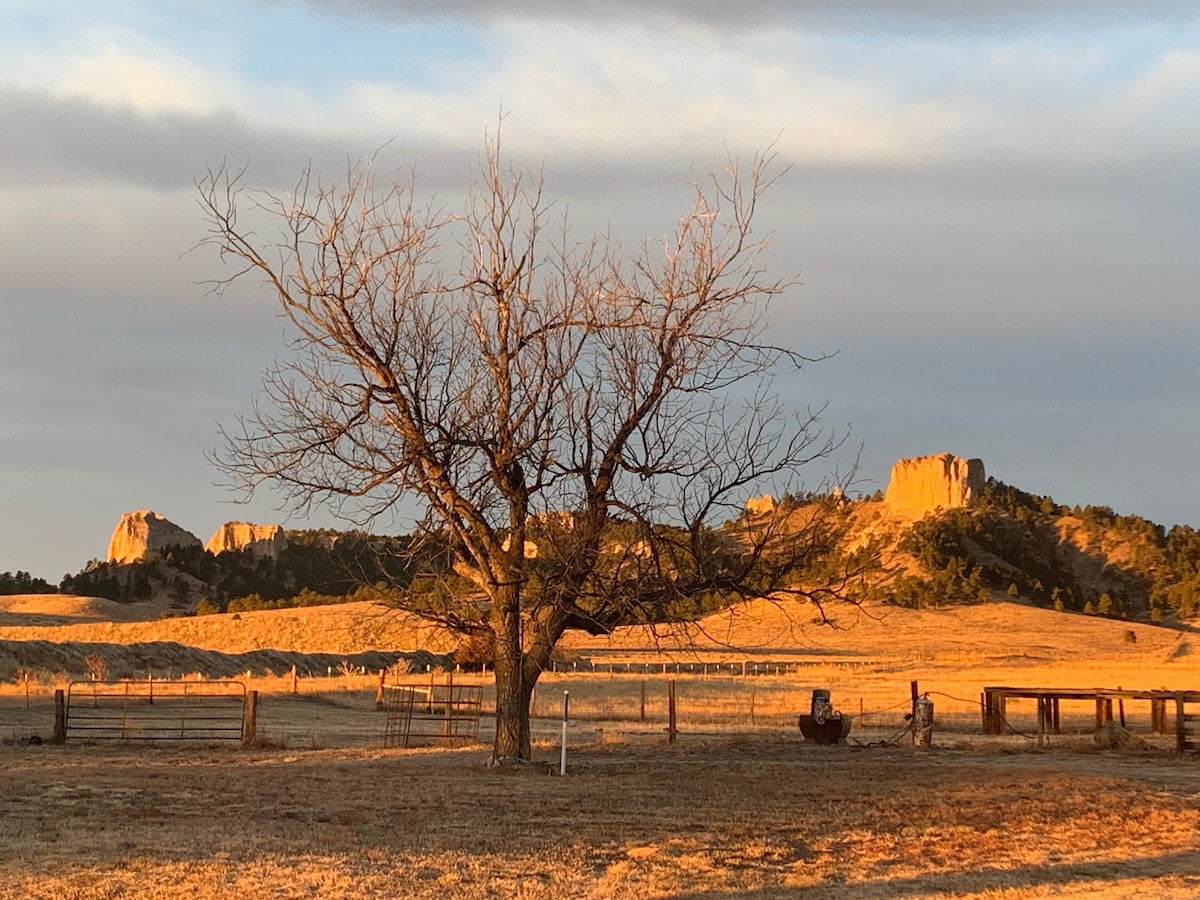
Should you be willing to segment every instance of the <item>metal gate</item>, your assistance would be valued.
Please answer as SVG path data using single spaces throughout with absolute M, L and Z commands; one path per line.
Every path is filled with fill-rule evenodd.
M 198 682 L 162 682 L 158 681 L 105 683 L 106 682 L 72 682 L 68 689 L 66 707 L 66 739 L 141 741 L 244 741 L 246 726 L 246 687 L 239 682 L 226 681 Z
M 408 747 L 424 743 L 477 743 L 483 688 L 476 686 L 437 685 L 423 684 L 419 685 L 385 685 L 387 718 L 384 741 L 384 747 Z

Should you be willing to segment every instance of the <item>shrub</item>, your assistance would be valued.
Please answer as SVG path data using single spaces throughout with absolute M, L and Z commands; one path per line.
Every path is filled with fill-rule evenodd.
M 1136 632 L 1131 629 L 1124 630 L 1123 638 L 1125 643 L 1130 644 L 1136 644 L 1137 640 Z
M 454 662 L 465 670 L 477 670 L 485 666 L 494 666 L 494 650 L 492 641 L 489 636 L 481 634 L 471 634 L 463 637 L 453 652 Z
M 100 654 L 92 653 L 84 657 L 83 662 L 85 673 L 90 680 L 95 681 L 106 681 L 109 676 L 109 668 L 105 659 Z

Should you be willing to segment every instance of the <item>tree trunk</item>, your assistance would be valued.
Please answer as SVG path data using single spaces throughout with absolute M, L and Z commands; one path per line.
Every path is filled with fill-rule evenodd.
M 526 684 L 523 653 L 519 589 L 514 585 L 507 585 L 496 591 L 492 615 L 496 695 L 496 731 L 494 754 L 497 759 L 512 758 L 526 760 L 531 758 L 529 707 L 533 683 Z
M 496 700 L 496 720 L 495 755 L 496 759 L 511 758 L 526 760 L 531 759 L 530 714 L 530 701 L 533 685 L 525 683 L 520 658 L 514 663 L 497 656 L 495 668 Z

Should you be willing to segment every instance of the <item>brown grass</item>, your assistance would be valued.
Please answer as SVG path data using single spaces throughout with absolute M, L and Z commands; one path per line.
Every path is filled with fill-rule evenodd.
M 819 897 L 1193 896 L 1200 887 L 1200 858 L 1196 838 L 1200 774 L 1191 760 L 1067 753 L 1002 754 L 947 750 L 817 748 L 786 734 L 642 744 L 597 739 L 571 752 L 568 778 L 484 766 L 486 751 L 315 750 L 192 752 L 104 747 L 12 748 L 0 751 L 8 787 L 0 798 L 0 897 L 393 897 Z M 554 747 L 542 746 L 538 756 L 555 758 Z

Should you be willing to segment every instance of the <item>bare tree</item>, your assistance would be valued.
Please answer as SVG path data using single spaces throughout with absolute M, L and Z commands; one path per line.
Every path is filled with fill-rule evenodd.
M 265 374 L 263 392 L 214 458 L 235 484 L 249 493 L 265 482 L 281 487 L 297 512 L 324 502 L 360 524 L 417 498 L 426 514 L 420 528 L 446 548 L 467 591 L 409 593 L 407 605 L 421 615 L 493 643 L 497 694 L 497 756 L 528 758 L 530 693 L 566 628 L 606 630 L 619 623 L 658 620 L 679 601 L 715 592 L 753 597 L 798 593 L 817 601 L 840 596 L 853 573 L 845 567 L 814 584 L 796 572 L 831 553 L 826 516 L 810 514 L 801 528 L 785 515 L 739 518 L 752 491 L 795 481 L 800 466 L 832 453 L 840 439 L 817 426 L 817 411 L 792 412 L 772 390 L 774 374 L 811 361 L 764 339 L 767 302 L 794 283 L 765 273 L 765 242 L 751 233 L 757 206 L 778 171 L 772 153 L 723 169 L 693 185 L 692 206 L 665 241 L 627 252 L 604 235 L 574 242 L 564 219 L 549 231 L 541 174 L 507 168 L 495 138 L 488 141 L 476 185 L 458 215 L 420 204 L 413 177 L 377 188 L 370 161 L 349 166 L 344 180 L 332 185 L 306 170 L 288 195 L 248 189 L 241 173 L 213 170 L 196 185 L 209 229 L 204 240 L 237 270 L 212 284 L 219 294 L 243 274 L 262 278 L 294 332 L 289 352 Z M 277 236 L 264 243 L 245 218 L 277 228 Z

